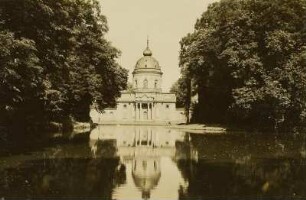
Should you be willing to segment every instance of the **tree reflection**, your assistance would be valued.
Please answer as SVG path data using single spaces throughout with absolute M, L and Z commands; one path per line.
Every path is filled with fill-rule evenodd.
M 126 179 L 125 171 L 119 163 L 119 159 L 113 158 L 103 159 L 99 159 L 88 157 L 87 158 L 73 157 L 74 153 L 67 151 L 62 151 L 56 156 L 29 161 L 14 169 L 7 169 L 0 172 L 1 177 L 0 182 L 0 193 L 5 197 L 55 197 L 96 197 L 108 199 L 111 199 L 113 188 L 124 183 Z
M 291 144 L 292 140 L 287 141 L 281 138 L 273 138 L 266 137 L 264 141 L 255 137 L 250 139 L 227 136 L 214 137 L 202 137 L 194 136 L 192 139 L 193 148 L 198 149 L 199 155 L 198 162 L 189 158 L 177 160 L 177 164 L 185 180 L 188 182 L 187 187 L 182 187 L 179 189 L 180 199 L 193 198 L 205 199 L 213 197 L 228 198 L 244 198 L 248 197 L 257 198 L 288 198 L 292 199 L 305 198 L 306 194 L 305 190 L 306 186 L 306 163 L 305 158 L 299 156 L 300 143 L 296 141 Z M 283 144 L 283 149 L 277 144 Z M 238 145 L 241 143 L 245 145 Z

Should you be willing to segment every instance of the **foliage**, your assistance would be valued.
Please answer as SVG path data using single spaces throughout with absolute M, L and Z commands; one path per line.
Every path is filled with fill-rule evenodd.
M 185 107 L 187 103 L 188 99 L 187 92 L 187 79 L 186 81 L 185 77 L 180 77 L 172 86 L 170 89 L 170 92 L 176 94 L 176 106 L 179 107 Z
M 16 120 L 21 120 L 20 124 L 34 120 L 32 117 L 34 113 L 38 115 L 37 110 L 31 110 L 32 107 L 41 107 L 41 100 L 44 94 L 44 87 L 42 83 L 42 68 L 39 64 L 39 60 L 36 55 L 35 43 L 31 40 L 23 38 L 19 39 L 15 39 L 13 33 L 9 32 L 0 32 L 0 61 L 1 65 L 0 72 L 0 114 L 1 112 L 0 121 L 3 122 L 7 122 L 13 120 L 13 118 L 18 117 Z
M 188 71 L 188 75 L 197 83 L 202 114 L 202 119 L 225 122 L 234 122 L 259 128 L 269 127 L 274 129 L 305 126 L 306 98 L 306 62 L 305 58 L 306 46 L 306 0 L 223 0 L 210 5 L 207 11 L 197 20 L 194 33 L 188 35 L 181 40 L 180 64 Z
M 4 32 L 10 32 L 11 40 L 24 45 L 24 49 L 25 53 L 18 63 L 23 70 L 30 74 L 23 74 L 7 83 L 11 89 L 3 92 L 9 99 L 6 101 L 14 101 L 16 91 L 13 91 L 15 87 L 31 99 L 33 95 L 37 96 L 38 105 L 42 105 L 42 107 L 33 105 L 27 108 L 35 113 L 35 110 L 41 110 L 48 121 L 58 121 L 62 122 L 75 117 L 79 120 L 88 120 L 89 106 L 93 99 L 98 99 L 101 107 L 103 108 L 115 102 L 115 98 L 119 96 L 121 90 L 126 87 L 127 77 L 127 71 L 119 66 L 115 60 L 119 55 L 120 52 L 111 45 L 104 37 L 108 30 L 106 17 L 101 14 L 100 7 L 97 0 L 11 0 L 9 1 L 1 1 L 0 6 L 0 29 Z M 32 86 L 30 82 L 22 88 L 18 88 L 18 79 L 22 82 L 26 80 L 32 76 L 31 82 L 39 82 L 39 86 Z M 0 52 L 6 51 L 9 46 L 1 43 Z M 11 60 L 20 59 L 14 55 L 9 55 Z M 1 61 L 1 71 L 6 69 L 5 65 Z M 5 108 L 5 104 L 1 102 L 1 109 Z M 12 109 L 20 109 L 12 104 Z M 33 94 L 28 91 L 33 89 Z M 3 75 L 0 82 L 3 82 Z

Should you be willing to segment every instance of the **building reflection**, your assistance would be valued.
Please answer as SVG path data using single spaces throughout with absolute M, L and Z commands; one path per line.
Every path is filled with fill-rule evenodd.
M 171 159 L 173 161 L 187 158 L 196 159 L 197 155 L 196 151 L 192 150 L 190 143 L 190 139 L 186 133 L 175 130 L 167 129 L 163 127 L 152 127 L 132 126 L 134 127 L 120 126 L 99 126 L 90 133 L 90 145 L 93 156 L 102 158 L 117 157 L 120 159 L 120 167 L 126 170 L 126 167 L 131 168 L 127 176 L 131 176 L 134 184 L 141 192 L 141 199 L 149 199 L 151 196 L 151 191 L 157 187 L 160 181 L 162 174 L 162 158 L 166 157 Z M 178 171 L 175 165 L 170 165 L 171 167 L 175 166 L 174 169 Z

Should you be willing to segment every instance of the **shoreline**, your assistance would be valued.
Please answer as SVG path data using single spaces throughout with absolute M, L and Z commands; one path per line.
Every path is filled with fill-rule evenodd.
M 182 130 L 190 133 L 203 134 L 227 134 L 227 128 L 220 126 L 211 126 L 203 124 L 186 124 L 182 125 L 171 125 L 168 127 L 175 129 Z
M 190 133 L 201 134 L 227 134 L 229 130 L 230 131 L 236 131 L 234 130 L 230 130 L 227 128 L 223 126 L 219 125 L 215 125 L 195 124 L 178 124 L 158 123 L 138 122 L 128 122 L 124 123 L 111 123 L 95 124 L 95 126 L 159 126 L 167 128 L 175 129 L 185 131 Z

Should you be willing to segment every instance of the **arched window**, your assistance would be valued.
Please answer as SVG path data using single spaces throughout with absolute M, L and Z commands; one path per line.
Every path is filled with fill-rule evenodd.
M 137 80 L 135 80 L 135 88 L 139 87 L 137 85 Z
M 156 89 L 158 85 L 158 80 L 155 80 L 154 85 L 155 90 Z
M 144 89 L 148 88 L 148 80 L 146 78 L 143 82 L 143 88 L 146 88 Z

